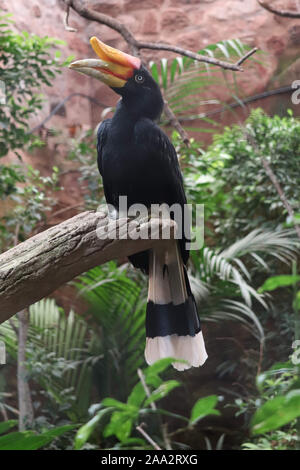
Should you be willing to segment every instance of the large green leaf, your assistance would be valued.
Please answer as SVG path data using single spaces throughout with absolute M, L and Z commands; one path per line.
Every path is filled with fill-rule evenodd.
M 10 429 L 17 426 L 18 425 L 18 421 L 16 420 L 10 420 L 0 423 L 0 434 L 2 434 L 9 430 Z
M 145 376 L 147 379 L 153 375 L 157 375 L 160 373 L 164 372 L 176 359 L 175 359 L 171 357 L 166 357 L 168 358 L 164 358 L 157 361 L 153 364 L 145 369 L 144 372 Z M 186 361 L 179 361 L 184 363 Z
M 170 381 L 163 382 L 157 389 L 152 392 L 145 402 L 145 406 L 146 406 L 163 398 L 169 394 L 174 388 L 176 388 L 181 385 L 179 381 L 173 380 L 168 380 Z
M 122 410 L 127 410 L 130 406 L 129 404 L 123 403 L 118 400 L 111 398 L 106 398 L 102 400 L 102 405 L 104 406 L 113 407 Z
M 106 407 L 108 408 L 102 409 L 90 420 L 87 423 L 80 427 L 80 428 L 77 432 L 75 439 L 74 446 L 75 450 L 80 450 L 90 437 L 103 418 L 112 412 L 113 408 L 112 408 Z
M 251 422 L 252 433 L 255 435 L 264 433 L 275 430 L 289 423 L 300 416 L 300 389 L 296 389 L 283 396 L 278 396 L 266 402 L 262 407 L 257 410 L 252 419 Z
M 272 291 L 280 287 L 283 287 L 295 285 L 296 283 L 300 281 L 300 275 L 277 275 L 279 276 L 274 276 L 267 279 L 264 283 L 259 289 L 260 294 L 261 293 L 267 291 Z
M 131 392 L 128 398 L 127 403 L 130 405 L 137 406 L 135 407 L 140 407 L 145 399 L 146 395 L 146 393 L 143 386 L 141 382 L 139 381 L 134 387 Z
M 196 402 L 191 411 L 191 414 L 189 422 L 191 426 L 195 424 L 200 420 L 209 415 L 220 415 L 219 411 L 215 409 L 215 407 L 218 401 L 218 397 L 216 395 L 213 395 L 202 398 L 201 398 Z
M 75 425 L 66 425 L 64 426 L 58 427 L 39 435 L 34 433 L 33 431 L 15 432 L 10 433 L 4 436 L 0 436 L 0 450 L 36 450 L 41 448 L 48 444 L 56 438 L 73 429 L 74 429 Z
M 105 428 L 103 434 L 106 437 L 110 437 L 108 436 L 114 435 L 122 442 L 126 441 L 130 434 L 132 429 L 133 423 L 138 417 L 138 409 L 136 412 L 130 411 L 132 412 L 120 411 L 115 411 L 112 415 L 111 420 Z

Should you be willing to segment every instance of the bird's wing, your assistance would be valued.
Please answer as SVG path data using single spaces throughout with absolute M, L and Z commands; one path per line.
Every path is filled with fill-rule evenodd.
M 185 194 L 182 174 L 180 168 L 176 151 L 174 147 L 166 134 L 152 121 L 148 119 L 144 119 L 139 121 L 135 128 L 135 136 L 137 143 L 142 144 L 147 152 L 152 154 L 148 157 L 152 159 L 154 168 L 156 166 L 163 178 L 165 183 L 168 187 L 169 191 L 169 200 L 164 202 L 171 204 L 176 202 L 182 205 L 186 203 L 186 198 Z
M 102 155 L 103 149 L 105 145 L 107 137 L 107 133 L 112 119 L 103 120 L 99 127 L 97 133 L 97 150 L 98 156 L 97 160 L 99 172 L 103 177 L 102 170 Z
M 186 211 L 184 211 L 184 206 L 187 202 L 184 187 L 183 179 L 176 151 L 166 134 L 152 121 L 147 119 L 142 119 L 136 127 L 135 134 L 137 143 L 144 146 L 146 152 L 151 153 L 147 157 L 152 159 L 156 174 L 159 174 L 160 181 L 163 181 L 166 191 L 165 190 L 166 199 L 164 202 L 170 206 L 175 203 L 181 204 L 182 210 L 182 222 L 183 237 L 179 242 L 184 263 L 186 264 L 189 254 L 185 247 L 185 242 L 190 239 L 189 224 L 190 217 Z

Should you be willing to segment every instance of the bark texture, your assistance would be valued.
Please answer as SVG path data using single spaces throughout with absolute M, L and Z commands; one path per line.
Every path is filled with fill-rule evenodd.
M 6 320 L 16 313 L 48 295 L 60 286 L 86 271 L 113 259 L 119 259 L 150 248 L 157 243 L 167 243 L 167 240 L 160 240 L 160 238 L 167 238 L 168 231 L 173 239 L 175 231 L 175 223 L 165 219 L 137 220 L 119 219 L 115 221 L 108 218 L 106 212 L 97 212 L 89 211 L 80 214 L 30 238 L 0 256 L 0 323 Z M 147 238 L 151 227 L 151 239 Z M 140 238 L 134 239 L 129 237 L 137 237 L 137 232 Z

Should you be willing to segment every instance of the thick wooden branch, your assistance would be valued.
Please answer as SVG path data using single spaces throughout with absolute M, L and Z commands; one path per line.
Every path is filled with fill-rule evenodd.
M 118 32 L 131 47 L 133 54 L 138 55 L 138 42 L 126 26 L 115 19 L 109 16 L 96 11 L 91 9 L 87 7 L 86 3 L 80 0 L 67 0 L 67 5 L 72 8 L 81 16 L 89 20 L 94 21 L 107 26 L 112 29 Z
M 173 239 L 176 225 L 173 221 L 155 219 L 144 221 L 121 219 L 114 221 L 108 218 L 105 212 L 97 212 L 89 211 L 78 215 L 64 222 L 34 236 L 6 252 L 0 256 L 0 323 L 6 320 L 16 313 L 48 295 L 56 289 L 85 271 L 113 259 L 119 259 L 150 248 L 157 243 L 168 243 L 168 240 L 159 240 L 163 232 L 165 239 L 168 232 Z M 142 235 L 137 239 L 132 239 L 137 232 Z M 151 226 L 151 238 L 147 235 Z

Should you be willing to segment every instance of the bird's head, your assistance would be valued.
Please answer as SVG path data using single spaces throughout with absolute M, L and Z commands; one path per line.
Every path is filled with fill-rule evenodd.
M 90 38 L 91 45 L 98 58 L 96 59 L 85 59 L 72 62 L 69 66 L 70 68 L 99 80 L 107 85 L 117 93 L 122 96 L 124 104 L 128 107 L 129 111 L 143 117 L 154 119 L 158 118 L 162 111 L 163 105 L 163 99 L 159 87 L 148 71 L 142 64 L 140 59 L 131 55 L 122 52 L 105 44 L 95 37 Z

